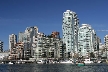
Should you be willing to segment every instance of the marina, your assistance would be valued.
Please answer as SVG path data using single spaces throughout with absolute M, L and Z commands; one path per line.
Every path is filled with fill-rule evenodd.
M 34 60 L 5 60 L 1 61 L 0 65 L 1 64 L 70 64 L 80 66 L 90 65 L 102 63 L 106 63 L 107 64 L 108 63 L 107 60 L 101 60 L 97 61 L 99 60 L 95 61 L 97 60 L 91 61 L 90 57 L 89 59 L 85 59 L 81 61 L 82 60 L 75 60 L 74 62 L 74 58 L 72 61 L 72 59 L 66 60 L 58 60 L 60 61 L 56 60 L 50 60 L 52 59 L 46 60 L 36 60 L 38 61 Z

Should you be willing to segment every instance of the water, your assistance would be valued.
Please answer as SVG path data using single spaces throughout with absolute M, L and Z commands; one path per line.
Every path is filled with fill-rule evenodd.
M 41 65 L 35 64 L 20 64 L 18 65 L 0 65 L 0 72 L 108 72 L 108 65 L 106 64 L 98 64 L 86 66 L 78 67 L 79 66 L 74 66 L 71 64 L 39 64 Z

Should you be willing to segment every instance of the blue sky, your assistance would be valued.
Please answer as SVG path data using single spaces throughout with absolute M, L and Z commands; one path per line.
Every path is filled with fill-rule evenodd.
M 62 20 L 63 12 L 69 9 L 77 13 L 79 18 L 80 26 L 83 22 L 84 23 L 90 24 L 95 30 L 107 30 L 108 22 L 108 0 L 0 0 L 0 40 L 4 41 L 4 48 L 5 50 L 8 49 L 8 42 L 9 34 L 16 33 L 14 34 L 18 34 L 21 30 L 22 32 L 24 31 L 26 27 L 31 26 L 36 26 L 38 27 L 40 32 L 44 32 L 45 34 L 49 34 L 53 31 L 59 31 L 61 34 L 61 38 L 62 36 Z M 97 35 L 102 39 L 102 43 L 105 35 L 108 34 L 108 32 L 103 32 L 99 31 L 101 32 L 97 32 Z

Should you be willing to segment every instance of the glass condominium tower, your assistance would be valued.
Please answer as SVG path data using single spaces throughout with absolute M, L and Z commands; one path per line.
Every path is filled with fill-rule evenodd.
M 77 53 L 78 43 L 78 35 L 79 23 L 79 19 L 77 18 L 77 14 L 74 12 L 70 10 L 65 10 L 67 11 L 63 13 L 63 22 L 62 26 L 63 38 L 63 43 L 67 44 L 66 45 L 66 56 L 70 57 L 69 56 L 69 55 L 75 52 L 76 53 Z

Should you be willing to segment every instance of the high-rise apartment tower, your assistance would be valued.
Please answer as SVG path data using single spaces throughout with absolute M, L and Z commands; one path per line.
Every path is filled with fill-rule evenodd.
M 69 56 L 70 52 L 71 53 L 77 52 L 78 44 L 78 32 L 79 24 L 79 20 L 76 13 L 72 11 L 68 10 L 65 10 L 67 11 L 63 13 L 63 23 L 62 27 L 63 37 L 63 43 L 67 44 L 66 45 L 66 56 Z

